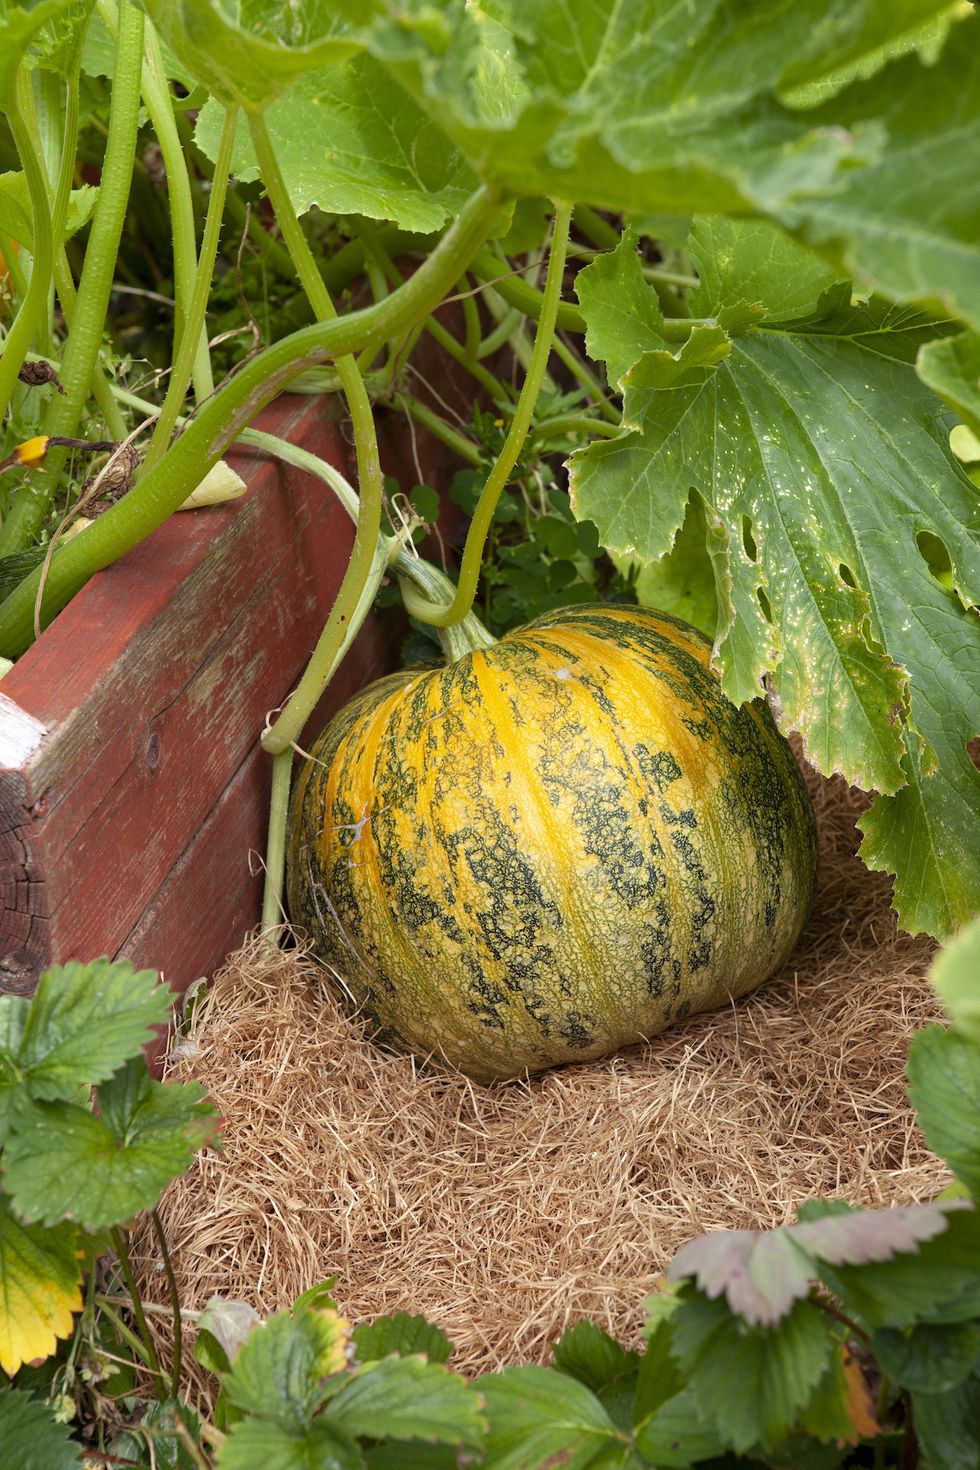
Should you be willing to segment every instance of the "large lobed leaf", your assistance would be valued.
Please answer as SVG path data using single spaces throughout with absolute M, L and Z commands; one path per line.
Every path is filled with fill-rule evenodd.
M 950 7 L 939 0 L 785 5 L 776 0 L 700 0 L 682 7 L 663 0 L 492 0 L 480 7 L 461 7 L 452 0 L 407 0 L 396 8 L 362 5 L 361 37 L 431 113 L 481 175 L 518 194 L 573 198 L 636 215 L 714 211 L 724 214 L 765 214 L 807 238 L 867 283 L 899 300 L 942 302 L 948 310 L 976 321 L 980 187 L 974 162 L 980 101 L 978 21 L 949 25 Z M 934 44 L 947 28 L 950 37 L 937 62 L 924 66 L 917 45 Z M 815 90 L 832 98 L 809 108 Z
M 144 9 L 190 74 L 224 104 L 243 104 L 248 110 L 261 111 L 286 91 L 292 81 L 331 62 L 341 60 L 359 49 L 343 20 L 334 14 L 336 7 L 325 0 L 300 0 L 285 7 L 276 0 L 141 0 Z
M 782 220 L 841 261 L 850 276 L 897 301 L 935 302 L 945 311 L 980 326 L 980 106 L 980 26 L 976 19 L 953 25 L 939 62 L 928 66 L 918 55 L 907 56 L 808 116 L 811 123 L 854 128 L 878 124 L 887 130 L 887 144 L 875 159 L 830 192 L 779 212 Z
M 437 127 L 379 63 L 367 55 L 357 55 L 303 77 L 268 107 L 265 119 L 294 209 L 299 216 L 315 205 L 325 211 L 393 221 L 408 230 L 436 231 L 457 212 L 477 184 L 472 172 Z M 195 140 L 210 159 L 216 157 L 223 118 L 222 107 L 212 100 L 200 111 Z M 245 118 L 238 119 L 231 171 L 244 182 L 258 177 L 258 171 Z
M 624 394 L 624 433 L 573 455 L 570 487 L 577 516 L 593 521 L 611 550 L 651 563 L 671 549 L 693 486 L 704 501 L 720 616 L 714 656 L 727 693 L 738 703 L 759 694 L 764 674 L 782 728 L 800 730 L 810 759 L 824 772 L 841 771 L 853 783 L 882 794 L 863 820 L 865 861 L 897 874 L 896 905 L 907 929 L 947 933 L 980 903 L 980 857 L 974 837 L 980 809 L 980 782 L 965 744 L 980 726 L 980 624 L 968 604 L 980 600 L 976 493 L 948 448 L 949 419 L 914 371 L 917 348 L 936 334 L 936 324 L 908 309 L 854 301 L 829 270 L 770 226 L 711 219 L 697 221 L 690 242 L 703 279 L 690 304 L 702 321 L 678 351 L 665 341 L 655 292 L 644 282 L 629 239 L 581 273 L 578 286 L 592 352 L 604 358 Z M 918 539 L 924 531 L 938 539 L 950 557 L 952 589 L 936 576 Z
M 909 23 L 911 14 L 892 17 L 876 2 L 828 7 L 814 0 L 791 7 L 771 0 L 748 7 L 735 0 L 702 0 L 682 8 L 663 0 L 529 0 L 518 8 L 500 0 L 478 8 L 415 0 L 376 24 L 366 39 L 432 110 L 480 172 L 518 193 L 559 195 L 628 211 L 763 210 L 833 187 L 842 164 L 877 154 L 880 130 L 873 126 L 864 136 L 813 123 L 778 100 L 779 87 L 820 79 L 849 59 L 870 53 Z M 903 7 L 922 21 L 944 8 L 930 0 Z

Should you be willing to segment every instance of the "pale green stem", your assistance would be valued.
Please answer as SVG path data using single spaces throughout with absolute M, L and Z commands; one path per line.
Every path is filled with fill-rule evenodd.
M 478 355 L 480 359 L 490 356 L 504 346 L 524 321 L 524 316 L 517 308 L 511 308 L 489 335 L 484 338 L 479 348 Z
M 444 420 L 441 416 L 426 405 L 410 395 L 398 393 L 393 401 L 412 419 L 431 433 L 441 442 L 476 468 L 483 463 L 483 458 L 478 447 Z
M 294 743 L 335 669 L 346 632 L 369 577 L 381 524 L 382 502 L 382 478 L 372 409 L 361 375 L 352 355 L 337 358 L 336 367 L 350 410 L 355 439 L 359 492 L 359 513 L 351 557 L 321 638 L 297 689 L 280 716 L 262 742 L 267 750 L 276 755 Z M 320 322 L 336 318 L 334 306 L 294 211 L 263 118 L 253 114 L 249 122 L 260 171 L 285 242 L 314 311 Z
M 479 358 L 482 332 L 477 299 L 470 286 L 469 279 L 465 276 L 458 287 L 461 295 L 465 326 L 464 350 L 470 358 Z
M 174 115 L 173 101 L 166 76 L 160 44 L 151 21 L 146 18 L 141 86 L 142 95 L 164 163 L 167 181 L 167 199 L 171 217 L 174 266 L 175 323 L 174 350 L 176 354 L 185 326 L 190 319 L 189 306 L 193 291 L 197 259 L 195 222 L 189 173 Z M 195 398 L 199 402 L 213 393 L 214 385 L 206 334 L 202 324 L 194 345 L 193 374 Z M 117 12 L 112 0 L 98 0 L 98 9 L 111 34 L 115 34 Z
M 101 345 L 115 265 L 129 193 L 138 116 L 140 63 L 142 52 L 143 14 L 128 0 L 123 0 L 102 180 L 85 259 L 71 334 L 64 354 L 61 379 L 66 394 L 53 396 L 47 407 L 44 432 L 52 437 L 74 436 L 91 384 Z M 19 490 L 0 533 L 0 555 L 23 549 L 33 541 L 45 518 L 66 457 L 64 448 L 51 449 L 42 472 Z M 45 188 L 42 195 L 45 216 L 50 229 Z M 53 256 L 49 256 L 45 271 L 50 280 Z M 0 368 L 7 362 L 5 352 Z
M 419 589 L 429 609 L 448 613 L 452 608 L 456 591 L 451 581 L 437 568 L 422 559 L 402 554 L 396 559 L 395 568 L 404 600 L 406 589 Z M 498 641 L 471 610 L 462 618 L 450 624 L 436 626 L 445 659 L 453 661 L 475 651 L 491 647 Z
M 22 62 L 17 71 L 7 112 L 7 117 L 27 183 L 33 218 L 33 264 L 29 284 L 5 341 L 0 359 L 0 421 L 5 416 L 18 376 L 36 332 L 43 323 L 53 264 L 53 242 L 47 185 L 26 119 L 33 104 L 31 74 Z
M 236 106 L 226 109 L 219 143 L 200 254 L 196 267 L 192 294 L 163 405 L 141 470 L 144 474 L 161 458 L 169 443 L 184 401 L 197 353 L 197 345 L 205 328 L 205 319 L 223 217 L 238 111 Z
M 273 757 L 268 832 L 266 847 L 263 899 L 260 927 L 263 933 L 275 930 L 285 919 L 283 900 L 287 839 L 287 828 L 293 757 L 293 747 L 288 747 Z M 281 818 L 285 811 L 287 820 Z
M 451 608 L 435 611 L 410 588 L 406 588 L 405 604 L 409 613 L 432 625 L 445 627 L 462 619 L 471 609 L 476 592 L 485 543 L 497 504 L 526 440 L 550 354 L 561 291 L 572 209 L 572 204 L 556 204 L 555 221 L 542 309 L 529 369 L 503 447 L 491 471 L 471 522 L 464 548 L 456 593 Z
M 374 600 L 387 563 L 379 544 L 383 498 L 382 476 L 372 407 L 355 357 L 348 355 L 337 358 L 336 369 L 351 413 L 360 493 L 354 543 L 349 561 L 323 631 L 298 686 L 282 712 L 263 738 L 263 746 L 276 757 L 270 813 L 263 912 L 263 924 L 276 925 L 281 911 L 289 792 L 288 755 L 324 689 L 328 684 Z M 254 114 L 248 119 L 260 171 L 284 240 L 317 319 L 322 322 L 336 318 L 335 308 L 294 210 L 263 117 Z
M 74 315 L 76 292 L 64 244 L 65 229 L 75 171 L 79 120 L 79 94 L 78 73 L 80 62 L 80 52 L 66 82 L 67 86 L 63 137 L 52 214 L 52 234 L 54 249 L 53 275 L 54 281 L 65 322 L 70 332 Z M 118 441 L 126 437 L 127 429 L 100 364 L 97 359 L 92 371 L 90 386 L 111 437 Z M 32 110 L 28 122 L 32 132 L 39 139 L 40 131 L 32 99 Z M 45 181 L 50 193 L 50 183 L 46 174 Z
M 618 437 L 622 431 L 622 426 L 619 422 L 613 423 L 583 414 L 567 414 L 548 419 L 533 427 L 529 437 L 535 442 L 564 438 L 570 434 L 582 433 L 593 437 L 610 438 Z
M 283 922 L 283 896 L 289 799 L 293 749 L 293 743 L 273 753 L 273 774 L 261 925 L 263 931 L 273 930 Z M 368 575 L 363 584 L 341 640 L 324 671 L 323 688 L 327 685 L 346 655 L 369 613 L 389 567 L 400 548 L 402 538 L 379 536 Z M 268 735 L 262 742 L 268 750 Z

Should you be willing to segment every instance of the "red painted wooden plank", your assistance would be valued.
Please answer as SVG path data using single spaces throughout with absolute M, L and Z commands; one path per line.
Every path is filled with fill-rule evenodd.
M 125 953 L 138 964 L 161 968 L 177 989 L 214 968 L 259 918 L 261 880 L 248 869 L 248 850 L 262 851 L 267 815 L 269 764 L 257 743 L 267 711 L 283 702 L 297 681 L 338 587 L 353 535 L 349 521 L 322 482 L 241 449 L 229 456 L 250 487 L 233 505 L 173 517 L 126 557 L 94 578 L 4 680 L 0 692 L 0 988 L 28 993 L 40 967 L 59 960 Z M 286 396 L 265 410 L 259 425 L 314 450 L 353 476 L 352 456 L 335 400 Z M 419 478 L 443 486 L 456 462 L 433 439 L 381 414 L 382 464 L 407 491 Z M 372 616 L 316 714 L 320 723 L 360 685 L 394 665 L 401 634 L 398 622 Z M 471 403 L 457 377 L 447 390 L 466 417 Z

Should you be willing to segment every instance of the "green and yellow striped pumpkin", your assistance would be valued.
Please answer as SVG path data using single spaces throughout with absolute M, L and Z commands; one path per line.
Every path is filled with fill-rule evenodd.
M 388 1043 L 443 1059 L 479 1081 L 502 1079 L 565 1062 L 595 1058 L 654 1034 L 691 1013 L 717 1007 L 759 985 L 788 957 L 804 923 L 814 883 L 816 848 L 814 813 L 794 758 L 763 701 L 737 709 L 722 692 L 704 636 L 677 619 L 633 606 L 577 606 L 544 616 L 442 667 L 401 671 L 369 686 L 336 716 L 313 745 L 294 792 L 289 859 L 290 913 Z

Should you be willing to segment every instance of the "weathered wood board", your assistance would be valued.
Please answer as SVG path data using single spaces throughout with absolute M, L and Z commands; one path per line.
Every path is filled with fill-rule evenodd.
M 257 745 L 267 712 L 281 703 L 296 683 L 338 587 L 352 540 L 352 524 L 323 483 L 265 458 L 237 452 L 229 457 L 251 487 L 244 498 L 227 506 L 177 515 L 115 565 L 97 575 L 0 683 L 0 990 L 28 994 L 47 964 L 110 954 L 156 970 L 178 991 L 213 969 L 259 919 L 270 762 Z M 321 398 L 282 397 L 265 412 L 260 425 L 348 468 L 350 453 L 334 413 Z M 336 708 L 355 688 L 393 666 L 399 634 L 372 615 L 331 689 L 330 708 Z

